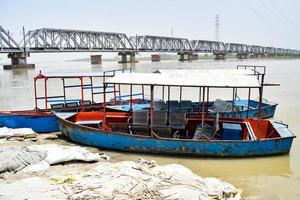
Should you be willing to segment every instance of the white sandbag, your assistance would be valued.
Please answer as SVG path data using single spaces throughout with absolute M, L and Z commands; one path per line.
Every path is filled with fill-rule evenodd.
M 22 172 L 36 172 L 44 170 L 50 167 L 50 165 L 47 161 L 43 160 L 41 162 L 27 166 L 23 169 L 22 168 Z
M 27 147 L 32 150 L 33 150 L 46 152 L 47 156 L 45 159 L 50 165 L 67 162 L 72 161 L 86 161 L 84 162 L 100 161 L 101 159 L 98 153 L 92 153 L 85 148 L 84 147 L 74 146 L 68 146 L 52 144 L 45 144 L 43 145 L 32 145 Z
M 9 128 L 5 127 L 1 127 L 0 130 L 0 138 L 4 138 L 12 135 L 13 134 L 10 130 Z
M 27 166 L 38 163 L 45 159 L 47 155 L 46 154 L 45 152 L 38 151 L 29 149 L 29 148 L 22 146 L 20 147 L 1 147 L 0 150 L 0 161 L 1 159 L 0 166 L 0 173 L 13 171 L 16 172 L 26 167 Z
M 0 130 L 0 138 L 15 137 L 25 137 L 30 135 L 35 136 L 37 136 L 36 131 L 35 133 L 32 129 L 28 128 L 18 128 L 12 129 L 14 128 L 1 127 Z
M 63 200 L 67 199 L 67 196 L 58 189 L 60 188 L 56 185 L 51 184 L 47 179 L 45 179 L 38 177 L 29 177 L 31 178 L 27 178 L 19 180 L 18 180 L 12 183 L 0 183 L 0 192 L 1 196 L 0 199 L 22 200 L 26 199 L 35 200 Z

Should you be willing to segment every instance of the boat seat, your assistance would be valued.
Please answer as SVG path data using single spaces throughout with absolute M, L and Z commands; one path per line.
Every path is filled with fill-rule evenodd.
M 169 100 L 171 101 L 166 101 L 166 105 L 168 109 L 169 106 L 169 112 L 178 112 L 179 108 L 180 110 L 179 103 L 177 100 Z
M 192 112 L 193 108 L 193 105 L 191 100 L 181 100 L 180 103 L 180 111 L 183 112 Z
M 183 113 L 179 112 L 181 113 L 170 113 L 169 120 L 169 125 L 173 128 L 171 129 L 182 130 L 186 130 L 187 121 L 186 114 L 187 113 Z
M 166 106 L 165 108 L 165 102 L 163 101 L 154 101 L 153 104 L 153 109 L 155 110 L 159 110 L 157 111 L 161 110 L 165 110 Z
M 112 131 L 124 133 L 130 133 L 128 124 L 126 123 L 110 123 L 111 129 Z
M 93 110 L 93 106 L 91 101 L 89 100 L 85 100 L 83 101 L 79 101 L 79 105 L 81 108 L 83 104 L 84 106 L 85 111 L 92 111 Z
M 64 103 L 60 103 L 56 104 L 51 104 L 51 106 L 50 104 L 51 110 L 59 112 L 60 111 L 64 111 L 65 107 Z
M 69 103 L 65 103 L 65 107 L 67 108 L 66 111 L 75 112 L 79 111 L 80 110 L 78 104 L 78 102 L 67 102 Z
M 160 137 L 164 137 L 171 138 L 173 137 L 172 133 L 172 129 L 171 126 L 167 126 L 167 111 L 153 111 L 153 116 L 151 116 L 151 129 L 154 133 Z
M 143 135 L 150 135 L 149 130 L 149 112 L 147 111 L 141 110 L 137 110 L 133 112 L 132 120 L 132 124 L 130 125 L 131 129 L 132 130 L 134 134 Z
M 79 105 L 81 106 L 82 105 L 86 105 L 84 106 L 89 105 L 90 105 L 93 103 L 89 100 L 85 100 L 83 101 L 79 101 Z

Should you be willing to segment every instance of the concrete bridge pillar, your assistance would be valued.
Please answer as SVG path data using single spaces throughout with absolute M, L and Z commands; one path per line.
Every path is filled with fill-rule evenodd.
M 128 55 L 130 55 L 130 63 L 136 63 L 139 61 L 137 61 L 135 56 L 136 56 L 135 52 L 132 52 Z
M 25 68 L 34 68 L 35 66 L 35 64 L 27 64 L 27 57 L 31 56 L 30 55 L 29 53 L 23 52 L 17 52 L 15 53 L 9 53 L 7 57 L 11 59 L 11 65 L 4 65 L 3 68 L 6 69 Z
M 135 52 L 119 52 L 118 55 L 121 56 L 121 61 L 118 62 L 120 63 L 135 63 L 139 62 L 135 59 Z M 128 62 L 127 57 L 129 54 L 129 60 Z
M 238 54 L 237 55 L 238 59 L 247 59 L 248 58 L 248 54 L 244 53 L 240 53 Z
M 179 59 L 177 60 L 182 61 L 188 61 L 195 60 L 195 58 L 197 54 L 193 54 L 192 52 L 178 52 L 177 55 L 179 55 Z
M 102 64 L 102 55 L 91 55 L 90 58 L 92 66 L 93 64 L 97 64 L 96 65 Z
M 154 62 L 160 62 L 161 60 L 161 56 L 158 54 L 152 54 L 151 57 L 151 61 Z
M 225 58 L 226 53 L 220 52 L 216 53 L 214 53 L 215 57 L 215 60 L 224 60 Z

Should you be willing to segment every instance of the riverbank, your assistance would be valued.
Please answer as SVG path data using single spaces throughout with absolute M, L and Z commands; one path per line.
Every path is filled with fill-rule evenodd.
M 70 199 L 74 200 L 91 199 L 200 199 L 226 199 L 237 200 L 241 199 L 241 194 L 239 190 L 232 185 L 215 178 L 203 178 L 195 174 L 184 166 L 176 164 L 159 165 L 153 160 L 148 161 L 140 158 L 135 161 L 119 161 L 114 158 L 115 154 L 107 155 L 103 154 L 101 150 L 89 147 L 81 147 L 66 140 L 60 133 L 45 135 L 39 135 L 28 137 L 17 137 L 0 140 L 0 158 L 5 152 L 10 151 L 5 155 L 6 159 L 0 166 L 2 173 L 0 173 L 0 190 L 1 198 L 8 199 Z M 9 165 L 9 170 L 3 171 L 3 165 Z M 74 161 L 65 162 L 70 158 Z M 28 159 L 32 162 L 36 161 L 38 163 L 30 163 Z

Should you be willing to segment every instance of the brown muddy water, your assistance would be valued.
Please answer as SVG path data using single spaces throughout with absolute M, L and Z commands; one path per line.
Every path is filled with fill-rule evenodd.
M 140 62 L 136 64 L 120 65 L 115 62 L 108 62 L 104 63 L 100 66 L 92 66 L 87 62 L 77 62 L 51 61 L 35 62 L 36 69 L 8 70 L 4 70 L 0 67 L 0 110 L 7 110 L 30 109 L 34 107 L 33 88 L 33 78 L 40 70 L 43 72 L 96 72 L 120 68 L 131 68 L 135 71 L 143 72 L 147 72 L 159 69 L 189 68 L 194 69 L 214 69 L 223 68 L 234 69 L 238 64 L 263 65 L 267 66 L 267 71 L 266 82 L 271 83 L 280 83 L 280 87 L 269 87 L 264 89 L 264 98 L 280 104 L 276 111 L 275 119 L 279 119 L 288 124 L 290 129 L 296 136 L 299 136 L 300 128 L 300 106 L 299 102 L 300 96 L 299 88 L 300 84 L 300 60 L 280 59 L 276 59 L 238 60 L 232 59 L 224 61 L 202 60 L 190 62 L 164 61 L 157 63 L 153 63 L 146 61 Z M 108 155 L 112 155 L 115 160 L 135 160 L 140 157 L 147 159 L 154 159 L 160 164 L 177 163 L 187 167 L 197 174 L 204 177 L 210 176 L 222 179 L 242 189 L 245 199 L 300 199 L 300 139 L 297 137 L 294 141 L 291 151 L 289 155 L 254 158 L 231 159 L 205 158 L 196 158 L 173 156 L 162 156 L 158 155 L 125 153 L 105 150 Z M 34 55 L 29 61 L 34 64 Z M 1 60 L 2 63 L 8 60 Z

